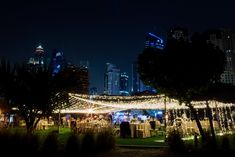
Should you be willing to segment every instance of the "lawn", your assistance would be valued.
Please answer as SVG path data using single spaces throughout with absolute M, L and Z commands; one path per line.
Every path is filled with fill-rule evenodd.
M 123 138 L 117 137 L 116 140 L 116 145 L 120 145 L 120 146 L 124 145 L 139 146 L 144 146 L 148 147 L 146 146 L 157 147 L 164 147 L 168 145 L 164 142 L 164 136 L 153 136 L 155 137 L 143 138 Z M 161 141 L 163 142 L 160 142 Z
M 134 145 L 141 146 L 139 145 L 146 146 L 157 146 L 161 147 L 162 146 L 166 146 L 165 142 L 156 142 L 156 140 L 164 141 L 164 136 L 154 136 L 156 137 L 142 138 L 124 138 L 116 137 L 116 145 Z M 71 130 L 68 128 L 62 128 L 62 126 L 59 130 L 59 134 L 58 139 L 59 143 L 63 145 L 66 141 L 71 133 Z M 38 134 L 41 140 L 41 141 L 45 141 L 44 140 L 49 133 L 53 131 L 57 131 L 59 129 L 56 127 L 51 127 L 51 128 L 44 130 L 36 130 L 35 133 L 37 136 Z M 7 130 L 11 133 L 19 132 L 17 133 L 26 133 L 26 130 L 23 128 L 11 128 Z

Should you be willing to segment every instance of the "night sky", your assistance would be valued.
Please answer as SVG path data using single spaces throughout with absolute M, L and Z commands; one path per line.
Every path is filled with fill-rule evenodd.
M 41 43 L 47 53 L 51 54 L 52 50 L 56 48 L 64 52 L 66 59 L 77 65 L 78 65 L 80 60 L 88 60 L 90 64 L 91 82 L 91 87 L 96 86 L 101 92 L 103 89 L 103 81 L 105 65 L 106 62 L 115 63 L 122 71 L 126 71 L 131 77 L 131 64 L 144 47 L 144 37 L 147 32 L 154 32 L 164 39 L 165 33 L 169 27 L 176 26 L 182 26 L 188 28 L 191 32 L 196 31 L 202 31 L 211 28 L 230 28 L 235 31 L 235 3 L 231 0 L 165 0 L 163 1 L 155 0 L 63 0 L 5 0 L 0 2 L 0 55 L 14 62 L 23 62 L 33 55 L 36 46 Z

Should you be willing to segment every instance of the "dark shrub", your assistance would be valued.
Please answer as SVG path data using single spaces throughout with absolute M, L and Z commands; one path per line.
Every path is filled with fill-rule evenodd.
M 109 129 L 106 129 L 98 133 L 96 140 L 96 149 L 98 152 L 102 152 L 110 150 L 114 148 L 115 146 L 115 138 L 114 136 L 111 128 L 107 128 Z
M 11 149 L 9 153 L 10 155 L 15 156 L 24 156 L 26 153 L 26 134 L 21 133 L 17 132 L 16 132 L 12 135 L 11 135 L 9 141 L 11 144 L 9 145 Z M 12 151 L 13 150 L 15 151 Z
M 42 151 L 43 157 L 45 156 L 46 157 L 52 157 L 56 156 L 56 154 L 58 150 L 58 134 L 54 132 L 50 133 L 49 133 L 46 138 L 44 142 L 42 147 Z
M 226 136 L 225 135 L 222 139 L 221 147 L 223 152 L 229 152 L 230 151 L 230 147 L 229 138 Z
M 232 140 L 232 144 L 234 150 L 235 148 L 235 133 L 233 133 L 231 138 Z
M 80 145 L 78 137 L 74 134 L 71 134 L 68 139 L 65 147 L 65 152 L 66 156 L 69 156 L 77 154 L 76 155 L 76 156 L 80 156 L 78 155 L 80 152 L 80 147 L 79 147 Z
M 83 155 L 84 154 L 90 154 L 94 153 L 95 149 L 95 137 L 93 132 L 89 131 L 85 133 L 83 138 L 82 139 L 81 146 Z
M 0 133 L 0 144 L 1 152 L 1 156 L 7 156 L 9 155 L 10 157 L 9 153 L 11 150 L 11 139 L 12 141 L 11 135 L 4 130 L 1 130 Z
M 26 153 L 25 156 L 28 157 L 33 157 L 31 156 L 35 157 L 38 156 L 39 146 L 40 146 L 39 142 L 39 138 L 38 135 L 30 134 L 32 135 L 27 135 L 26 139 L 27 141 L 26 140 L 26 145 L 25 149 L 28 150 L 24 153 Z
M 169 133 L 167 140 L 169 147 L 172 152 L 183 152 L 185 150 L 185 146 L 184 142 L 181 137 L 180 133 L 176 130 L 174 130 L 170 132 Z
M 215 151 L 217 149 L 217 145 L 216 141 L 213 141 L 211 134 L 209 131 L 204 131 L 205 135 L 205 141 L 202 141 L 202 138 L 201 140 L 202 146 L 201 144 L 202 148 L 202 151 L 210 152 L 210 153 Z

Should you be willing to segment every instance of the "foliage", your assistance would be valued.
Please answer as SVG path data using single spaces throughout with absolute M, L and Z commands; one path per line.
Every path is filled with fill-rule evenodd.
M 165 48 L 163 50 L 151 48 L 146 48 L 138 57 L 138 69 L 140 76 L 141 80 L 143 80 L 146 85 L 149 85 L 155 88 L 160 92 L 171 98 L 175 98 L 181 103 L 185 103 L 190 109 L 196 120 L 201 135 L 204 139 L 204 134 L 196 111 L 190 102 L 195 99 L 195 95 L 201 95 L 205 93 L 210 85 L 216 82 L 220 79 L 220 76 L 224 69 L 225 61 L 225 55 L 221 50 L 205 40 L 204 34 L 195 33 L 191 38 L 191 41 L 179 39 L 179 40 L 172 38 L 168 38 Z
M 11 68 L 9 63 L 2 59 L 0 66 L 1 79 L 0 82 L 1 82 L 0 86 L 1 92 L 6 100 L 9 100 L 9 106 L 18 108 L 19 113 L 23 118 L 25 120 L 28 132 L 32 133 L 34 130 L 41 117 L 46 117 L 50 116 L 52 112 L 56 109 L 60 109 L 69 105 L 69 101 L 68 92 L 74 92 L 77 86 L 77 92 L 79 92 L 79 88 L 81 81 L 79 83 L 80 76 L 85 73 L 85 71 L 81 72 L 82 70 L 78 68 L 74 67 L 73 68 L 69 67 L 62 70 L 61 72 L 54 76 L 52 76 L 50 68 L 39 66 L 33 66 L 29 67 L 28 65 L 15 65 L 14 68 Z M 89 84 L 85 84 L 83 87 L 87 86 Z M 88 82 L 88 80 L 83 82 Z M 83 93 L 83 91 L 80 92 Z
M 79 156 L 84 155 L 82 156 L 94 155 L 90 153 L 104 153 L 114 148 L 115 146 L 115 140 L 111 130 L 103 130 L 103 132 L 96 133 L 92 132 L 89 132 L 85 134 L 79 135 L 74 134 L 67 130 L 63 128 L 59 134 L 52 129 L 40 131 L 37 131 L 36 134 L 28 134 L 23 130 L 8 129 L 0 130 L 0 139 L 1 155 L 9 157 L 18 156 L 22 155 L 26 157 L 30 157 L 35 156 L 33 157 L 41 156 L 45 157 L 62 156 L 78 155 Z
M 83 154 L 87 154 L 94 153 L 95 149 L 95 136 L 93 132 L 92 131 L 88 131 L 84 134 L 84 138 L 83 136 L 81 143 L 82 143 L 82 152 Z
M 79 154 L 80 152 L 80 142 L 77 136 L 78 135 L 72 134 L 71 134 L 68 139 L 65 147 L 65 154 L 68 156 L 72 156 L 74 154 Z
M 58 134 L 54 132 L 50 132 L 52 133 L 48 134 L 46 138 L 42 147 L 42 152 L 43 156 L 48 157 L 52 157 L 56 156 L 57 150 L 58 152 Z
M 10 157 L 13 156 L 24 156 L 26 157 L 37 156 L 37 153 L 39 149 L 39 141 L 38 136 L 25 134 L 25 133 L 17 131 L 11 132 L 8 131 L 10 130 L 1 130 L 0 133 L 0 137 L 1 145 L 0 143 L 1 151 L 1 155 L 4 156 Z M 27 148 L 27 151 L 24 149 Z
M 226 136 L 225 135 L 222 139 L 222 143 L 221 146 L 222 150 L 226 152 L 230 151 L 230 145 L 229 138 Z
M 113 149 L 115 146 L 115 139 L 113 134 L 111 128 L 107 128 L 109 129 L 106 129 L 98 133 L 96 139 L 96 148 L 98 152 L 103 152 Z
M 221 83 L 218 83 L 210 85 L 206 94 L 206 97 L 207 95 L 208 99 L 215 100 L 222 102 L 229 103 L 235 103 L 235 95 L 234 97 L 235 90 L 235 86 L 228 84 Z
M 166 95 L 177 99 L 181 102 L 186 102 L 191 99 L 194 94 L 200 93 L 211 83 L 216 81 L 220 78 L 220 74 L 223 72 L 225 61 L 225 57 L 222 51 L 210 44 L 203 40 L 201 36 L 195 34 L 192 38 L 192 42 L 182 40 L 168 39 L 167 43 L 164 50 L 149 48 L 145 49 L 138 57 L 138 70 L 141 78 L 145 84 L 150 85 Z
M 167 142 L 171 151 L 176 152 L 183 152 L 185 150 L 185 146 L 184 141 L 183 141 L 181 136 L 179 132 L 180 131 L 174 130 L 170 132 L 169 133 L 169 134 L 167 138 Z

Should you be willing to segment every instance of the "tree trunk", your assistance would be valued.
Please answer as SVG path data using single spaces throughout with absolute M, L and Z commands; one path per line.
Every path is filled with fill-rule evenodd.
M 28 134 L 32 134 L 34 132 L 36 125 L 35 126 L 35 121 L 36 117 L 27 117 L 29 118 L 25 118 L 27 131 Z M 36 121 L 36 122 L 37 123 L 39 120 Z
M 26 121 L 27 134 L 32 134 L 34 130 L 33 125 L 33 123 L 28 119 L 24 121 Z
M 203 142 L 205 142 L 205 135 L 202 128 L 201 123 L 200 123 L 198 115 L 195 109 L 190 102 L 189 104 L 188 102 L 188 107 L 189 107 L 191 111 L 194 116 L 196 122 L 201 136 Z
M 206 104 L 208 116 L 209 120 L 210 126 L 212 137 L 213 142 L 217 141 L 216 140 L 215 133 L 214 129 L 212 116 L 213 116 L 210 108 L 209 105 L 208 101 L 206 101 Z
M 38 117 L 38 118 L 34 124 L 33 125 L 33 130 L 35 130 L 39 121 L 40 121 L 41 117 L 42 116 Z M 35 119 L 36 119 L 36 118 L 35 117 Z M 34 119 L 34 121 L 35 121 L 35 120 Z

